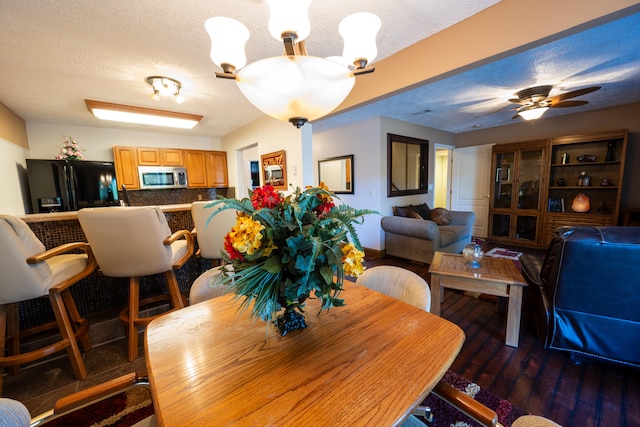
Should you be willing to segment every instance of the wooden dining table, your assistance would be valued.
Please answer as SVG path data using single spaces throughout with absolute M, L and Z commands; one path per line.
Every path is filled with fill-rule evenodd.
M 464 341 L 464 332 L 451 322 L 395 299 L 352 283 L 346 283 L 341 295 L 345 300 L 346 306 L 320 311 L 318 299 L 308 299 L 305 312 L 307 328 L 281 336 L 273 325 L 251 318 L 247 311 L 238 311 L 239 302 L 229 294 L 172 312 L 153 320 L 146 328 L 145 337 L 146 362 L 158 425 L 165 426 L 389 426 L 400 424 L 430 392 L 447 370 L 459 352 Z

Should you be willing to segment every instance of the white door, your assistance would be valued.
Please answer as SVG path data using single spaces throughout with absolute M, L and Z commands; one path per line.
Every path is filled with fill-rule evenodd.
M 488 216 L 490 200 L 492 144 L 479 146 L 457 148 L 453 150 L 451 210 L 471 211 L 476 214 L 473 230 L 473 236 L 484 238 L 488 237 Z

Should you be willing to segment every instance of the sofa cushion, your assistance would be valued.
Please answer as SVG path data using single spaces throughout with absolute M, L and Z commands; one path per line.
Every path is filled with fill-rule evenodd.
M 417 213 L 421 219 L 430 219 L 430 210 L 426 203 L 424 203 L 420 205 L 398 206 L 394 206 L 393 211 L 394 215 L 398 216 L 407 217 L 416 217 L 410 215 L 413 213 Z
M 444 208 L 435 208 L 430 211 L 430 219 L 440 226 L 444 226 L 449 225 L 452 219 L 452 212 Z
M 469 226 L 446 225 L 448 226 L 439 226 L 440 238 L 441 246 L 446 246 L 456 242 L 464 238 L 469 237 Z

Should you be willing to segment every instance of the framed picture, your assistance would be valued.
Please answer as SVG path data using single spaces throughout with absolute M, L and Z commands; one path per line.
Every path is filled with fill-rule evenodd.
M 337 194 L 354 194 L 354 169 L 353 167 L 354 155 L 347 155 L 345 156 L 336 157 L 320 160 L 318 162 L 318 171 L 319 181 L 327 185 L 330 191 Z
M 271 185 L 277 190 L 287 190 L 287 183 L 286 164 L 285 151 L 282 150 L 277 152 L 261 155 L 262 172 L 263 180 L 263 185 Z

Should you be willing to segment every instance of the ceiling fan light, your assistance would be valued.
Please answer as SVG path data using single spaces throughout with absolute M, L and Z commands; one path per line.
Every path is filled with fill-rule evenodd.
M 266 0 L 270 8 L 269 29 L 270 34 L 277 40 L 281 42 L 283 34 L 296 34 L 295 42 L 299 42 L 307 38 L 310 32 L 310 23 L 308 15 L 308 10 L 311 0 Z
M 548 107 L 535 107 L 537 108 L 526 109 L 518 112 L 518 116 L 519 115 L 526 120 L 533 120 L 538 119 L 550 108 Z
M 342 56 L 352 64 L 359 61 L 364 60 L 365 64 L 373 62 L 377 55 L 376 36 L 381 26 L 381 20 L 377 15 L 366 12 L 360 12 L 348 16 L 342 20 L 339 26 L 339 32 L 342 36 L 344 40 L 344 48 Z
M 232 69 L 240 69 L 246 64 L 245 45 L 250 36 L 249 30 L 240 22 L 234 19 L 225 17 L 211 17 L 205 23 L 205 28 L 211 39 L 211 45 L 210 56 L 212 61 L 217 65 L 226 71 L 226 65 L 230 65 Z

